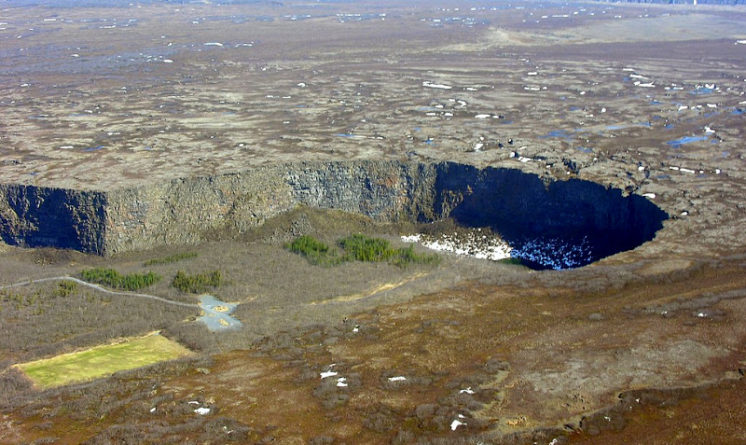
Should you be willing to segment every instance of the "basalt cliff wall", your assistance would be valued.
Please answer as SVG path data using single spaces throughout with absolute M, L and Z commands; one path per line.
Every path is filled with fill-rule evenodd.
M 261 224 L 267 219 L 300 205 L 323 208 L 332 208 L 363 214 L 380 221 L 395 221 L 401 218 L 423 219 L 431 216 L 432 206 L 432 191 L 435 180 L 434 165 L 395 162 L 358 161 L 352 162 L 300 163 L 258 168 L 242 172 L 211 177 L 186 178 L 130 189 L 123 189 L 108 193 L 107 220 L 104 253 L 112 253 L 167 244 L 190 244 L 218 234 L 240 233 Z
M 609 251 L 626 250 L 652 238 L 666 217 L 665 213 L 641 196 L 623 196 L 620 190 L 577 179 L 551 182 L 520 170 L 499 168 L 478 168 L 457 163 L 429 163 L 386 161 L 339 161 L 294 163 L 255 168 L 241 172 L 208 177 L 185 178 L 112 191 L 70 190 L 18 185 L 0 185 L 0 234 L 6 243 L 27 246 L 51 246 L 107 255 L 165 245 L 191 244 L 220 235 L 241 233 L 299 205 L 337 209 L 363 214 L 379 221 L 431 221 L 450 216 L 466 226 L 491 226 L 506 237 L 519 238 L 533 234 L 613 236 L 621 244 Z

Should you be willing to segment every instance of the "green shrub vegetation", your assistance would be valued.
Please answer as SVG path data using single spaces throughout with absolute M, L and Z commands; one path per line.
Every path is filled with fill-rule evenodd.
M 83 270 L 81 274 L 82 279 L 89 282 L 105 285 L 109 287 L 122 290 L 135 291 L 152 285 L 159 281 L 162 277 L 152 272 L 144 274 L 135 273 L 123 275 L 113 269 L 95 268 Z
M 409 264 L 438 264 L 440 261 L 440 257 L 436 254 L 421 254 L 414 251 L 414 245 L 410 245 L 407 247 L 396 249 L 396 255 L 389 261 L 399 266 L 405 266 Z
M 76 291 L 78 286 L 76 282 L 70 281 L 65 281 L 58 282 L 58 285 L 53 294 L 56 297 L 68 297 Z
M 303 235 L 291 242 L 286 244 L 285 247 L 292 252 L 303 255 L 310 263 L 318 265 L 331 265 L 338 264 L 346 260 L 337 255 L 336 251 L 332 250 L 327 244 L 308 235 Z
M 182 260 L 196 258 L 199 254 L 196 252 L 186 252 L 158 258 L 151 259 L 142 264 L 146 267 L 154 265 L 158 265 L 169 264 L 177 262 Z
M 293 252 L 303 255 L 313 264 L 322 265 L 333 265 L 348 261 L 379 262 L 387 262 L 401 267 L 411 264 L 430 264 L 437 263 L 440 258 L 436 255 L 420 254 L 414 251 L 413 245 L 403 248 L 394 249 L 386 239 L 375 238 L 360 234 L 354 234 L 339 240 L 337 244 L 343 250 L 344 254 L 340 255 L 328 245 L 310 236 L 306 235 L 297 238 L 291 243 L 286 244 L 286 248 Z
M 218 270 L 207 273 L 203 273 L 191 275 L 187 275 L 184 271 L 179 270 L 172 281 L 172 286 L 183 292 L 194 293 L 201 293 L 206 291 L 210 288 L 219 287 L 222 281 L 222 273 Z
M 377 238 L 373 238 L 360 234 L 354 234 L 338 241 L 338 243 L 345 251 L 350 258 L 355 260 L 367 262 L 377 262 L 388 261 L 395 253 L 387 240 Z
M 411 264 L 432 264 L 439 262 L 439 257 L 435 254 L 421 254 L 414 251 L 414 246 L 410 245 L 402 248 L 392 248 L 387 240 L 379 238 L 374 238 L 360 234 L 355 234 L 339 240 L 339 244 L 345 251 L 347 257 L 354 260 L 368 262 L 387 262 L 402 267 Z

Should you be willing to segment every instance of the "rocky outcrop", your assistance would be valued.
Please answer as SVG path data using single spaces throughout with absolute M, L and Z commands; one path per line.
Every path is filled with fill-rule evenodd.
M 431 193 L 435 170 L 432 165 L 383 161 L 290 163 L 254 169 L 239 173 L 210 177 L 184 178 L 164 183 L 110 192 L 108 196 L 106 245 L 103 253 L 112 253 L 167 244 L 190 244 L 209 238 L 224 237 L 243 232 L 262 223 L 270 218 L 299 205 L 337 209 L 363 214 L 380 221 L 392 221 L 400 219 L 427 219 L 432 214 Z
M 437 165 L 412 162 L 380 161 L 360 161 L 356 162 L 314 163 L 302 164 L 302 167 L 288 166 L 287 181 L 295 201 L 311 207 L 330 208 L 363 214 L 380 221 L 414 220 L 423 221 L 433 219 L 433 210 L 434 188 L 437 176 Z
M 0 227 L 6 243 L 28 246 L 52 246 L 102 254 L 111 254 L 163 245 L 190 244 L 213 238 L 234 236 L 298 205 L 337 209 L 363 214 L 380 221 L 430 221 L 449 217 L 466 226 L 489 226 L 515 242 L 531 237 L 590 237 L 595 240 L 614 239 L 613 246 L 607 242 L 598 250 L 604 254 L 632 248 L 652 238 L 666 215 L 652 203 L 639 196 L 623 196 L 620 190 L 577 179 L 549 182 L 535 175 L 512 169 L 475 167 L 456 163 L 429 163 L 382 161 L 338 161 L 282 164 L 212 177 L 194 177 L 106 192 L 65 190 L 15 185 L 0 186 Z
M 219 236 L 223 233 L 240 233 L 296 205 L 290 193 L 290 189 L 279 168 L 263 168 L 240 173 L 208 177 L 185 178 L 134 188 L 117 190 L 108 193 L 109 203 L 107 210 L 107 235 L 103 253 L 110 254 L 125 251 L 142 249 L 160 245 L 191 244 L 207 238 Z

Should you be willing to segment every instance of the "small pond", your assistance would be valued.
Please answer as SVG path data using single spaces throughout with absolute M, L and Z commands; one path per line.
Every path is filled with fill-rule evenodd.
M 210 295 L 204 295 L 200 297 L 199 307 L 205 312 L 198 320 L 204 323 L 209 330 L 213 332 L 240 328 L 243 323 L 229 315 L 236 309 L 237 303 L 226 303 L 221 301 L 215 297 Z

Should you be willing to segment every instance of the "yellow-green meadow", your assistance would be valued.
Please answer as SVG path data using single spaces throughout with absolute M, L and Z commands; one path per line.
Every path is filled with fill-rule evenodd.
M 117 343 L 97 346 L 81 351 L 63 354 L 49 358 L 25 363 L 17 365 L 33 382 L 37 386 L 43 389 L 83 382 L 106 376 L 119 371 L 133 369 L 153 364 L 159 362 L 178 358 L 190 354 L 189 350 L 177 343 L 157 334 L 152 334 L 142 337 L 129 338 Z

